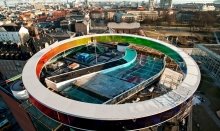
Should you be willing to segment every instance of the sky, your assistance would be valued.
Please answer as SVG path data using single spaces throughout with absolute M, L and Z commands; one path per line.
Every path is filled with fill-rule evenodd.
M 174 4 L 179 3 L 188 3 L 192 2 L 199 3 L 210 3 L 214 1 L 212 0 L 173 0 L 173 2 Z M 141 1 L 146 1 L 146 2 L 149 0 L 88 0 L 91 1 L 136 1 L 134 2 Z M 19 1 L 24 1 L 22 2 L 29 1 L 33 1 L 31 0 L 6 0 L 8 3 L 17 3 Z M 67 0 L 45 0 L 49 2 L 56 1 L 62 1 L 66 2 Z M 4 0 L 0 0 L 0 5 L 3 5 L 3 2 Z M 44 1 L 42 0 L 35 0 L 36 2 L 40 1 Z M 73 1 L 75 0 L 68 0 L 69 2 Z M 160 0 L 154 0 L 157 1 L 159 3 Z M 77 0 L 80 1 L 84 1 L 82 0 Z

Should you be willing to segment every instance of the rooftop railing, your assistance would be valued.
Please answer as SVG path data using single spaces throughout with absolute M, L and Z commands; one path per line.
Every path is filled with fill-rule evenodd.
M 132 96 L 137 93 L 144 89 L 147 86 L 158 78 L 163 72 L 165 68 L 166 62 L 164 57 L 163 63 L 164 63 L 163 69 L 160 72 L 148 79 L 144 81 L 130 89 L 118 95 L 111 99 L 110 99 L 103 104 L 118 104 L 122 102 L 123 101 L 124 101 Z

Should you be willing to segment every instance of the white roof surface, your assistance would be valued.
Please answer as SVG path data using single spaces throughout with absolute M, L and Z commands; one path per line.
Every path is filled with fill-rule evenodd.
M 126 22 L 119 23 L 113 22 L 109 22 L 107 26 L 110 28 L 115 29 L 135 29 L 140 28 L 140 23 L 135 22 L 131 23 L 124 23 Z
M 37 63 L 43 54 L 47 52 L 52 48 L 67 42 L 82 38 L 80 37 L 70 39 L 56 43 L 49 47 L 42 50 L 33 56 L 26 64 L 22 74 L 23 82 L 26 88 L 31 95 L 37 100 L 44 105 L 54 110 L 70 115 L 78 117 L 102 120 L 119 120 L 132 119 L 150 116 L 156 114 L 166 111 L 175 107 L 182 103 L 192 96 L 196 90 L 199 84 L 201 76 L 200 71 L 197 65 L 193 59 L 181 50 L 175 47 L 164 42 L 149 38 L 140 36 L 124 34 L 123 35 L 119 34 L 100 34 L 91 36 L 107 36 L 114 35 L 129 36 L 136 37 L 153 41 L 160 43 L 170 48 L 179 53 L 184 60 L 186 64 L 187 68 L 187 73 L 183 81 L 178 88 L 171 91 L 161 96 L 148 100 L 135 103 L 123 104 L 112 105 L 98 104 L 94 104 L 81 102 L 66 98 L 55 93 L 49 90 L 45 87 L 42 84 L 39 80 L 36 74 L 36 70 Z M 85 38 L 90 36 L 82 36 Z
M 118 79 L 104 74 L 98 73 L 94 75 L 88 75 L 82 78 L 78 79 L 77 80 L 74 84 L 85 89 L 100 95 L 108 98 L 112 98 L 120 94 L 126 90 L 127 90 L 135 86 L 134 84 Z

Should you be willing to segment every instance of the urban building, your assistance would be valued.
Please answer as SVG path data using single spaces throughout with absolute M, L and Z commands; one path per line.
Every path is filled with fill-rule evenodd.
M 144 20 L 147 19 L 154 20 L 158 19 L 158 12 L 156 11 L 127 11 L 128 14 L 132 14 L 136 16 L 137 18 L 136 22 L 137 21 L 139 21 L 139 22 Z
M 154 0 L 149 0 L 149 11 L 153 11 L 154 9 Z
M 55 130 L 66 129 L 101 130 L 125 130 L 144 129 L 146 130 L 173 129 L 177 126 L 182 129 L 189 129 L 190 117 L 190 113 L 192 109 L 192 96 L 198 87 L 200 80 L 200 72 L 197 65 L 190 56 L 173 46 L 160 41 L 145 37 L 132 35 L 120 34 L 100 34 L 73 38 L 53 44 L 52 46 L 40 51 L 29 60 L 25 66 L 22 75 L 22 80 L 25 88 L 29 95 L 29 99 L 21 103 L 21 107 L 29 114 L 27 118 L 30 118 L 25 126 L 29 125 L 29 127 L 34 125 L 35 129 L 41 130 L 51 129 Z M 16 119 L 21 122 L 23 120 L 18 118 Z M 117 48 L 117 43 L 120 43 Z M 11 110 L 17 110 L 16 108 Z M 36 124 L 37 122 L 42 124 Z
M 220 4 L 214 4 L 215 9 L 216 11 L 220 11 Z
M 204 4 L 201 9 L 201 11 L 215 11 L 215 6 L 213 5 Z
M 195 14 L 191 11 L 181 11 L 183 12 L 178 12 L 176 15 L 176 20 L 180 22 L 187 23 L 189 23 L 193 21 L 194 19 Z
M 214 78 L 219 79 L 220 77 L 220 68 L 219 70 L 220 64 L 220 45 L 216 44 L 197 44 L 194 48 L 192 52 L 192 55 L 195 60 L 204 67 L 209 70 L 209 72 Z
M 114 19 L 114 22 L 118 23 L 123 22 L 128 22 L 124 19 L 128 18 L 126 19 L 131 19 L 138 22 L 144 21 L 146 19 L 154 20 L 158 19 L 159 15 L 158 17 L 158 11 L 154 11 L 152 10 L 153 11 L 139 10 L 130 10 L 126 11 L 116 11 L 115 13 L 113 12 L 108 12 L 107 14 L 107 18 L 109 21 L 113 21 Z
M 90 11 L 90 18 L 94 20 L 98 20 L 106 18 L 105 17 L 105 12 L 101 9 L 96 9 L 98 10 L 94 10 Z
M 69 20 L 65 20 L 67 19 L 60 21 L 60 25 L 61 29 L 65 31 L 65 30 L 69 30 L 69 24 L 72 22 Z
M 38 10 L 45 10 L 46 8 L 44 7 L 46 6 L 40 3 L 31 3 L 33 4 L 35 9 Z
M 123 14 L 121 18 L 123 22 L 130 23 L 131 23 L 135 22 L 137 18 L 136 17 L 135 15 L 131 14 Z
M 23 68 L 26 63 L 26 60 L 5 60 L 1 58 L 0 59 L 0 72 L 3 76 L 2 75 L 3 79 L 7 79 L 22 73 Z
M 32 55 L 41 50 L 45 48 L 46 47 L 47 47 L 52 44 L 56 41 L 59 40 L 54 36 L 50 34 L 52 33 L 43 32 L 45 33 L 41 33 L 36 37 L 32 37 L 28 42 L 29 45 L 31 49 Z
M 216 10 L 216 11 L 220 11 L 220 1 L 219 0 L 215 0 L 213 3 L 215 4 L 213 4 Z
M 160 0 L 160 8 L 167 9 L 172 8 L 172 0 Z
M 114 19 L 115 11 L 107 11 L 106 19 L 109 21 L 113 21 Z
M 122 21 L 123 12 L 118 11 L 114 13 L 116 14 L 113 15 L 113 20 L 117 23 L 123 22 Z M 111 12 L 110 11 L 110 13 L 111 13 Z M 110 17 L 110 19 L 111 19 L 111 18 Z
M 182 37 L 173 36 L 177 32 L 173 30 L 187 29 L 187 27 L 178 28 L 180 24 L 186 26 L 194 17 L 193 11 L 214 11 L 213 4 L 187 4 L 180 6 L 178 5 L 172 8 L 172 0 L 160 0 L 160 6 L 153 0 L 138 2 L 119 1 L 97 2 L 74 0 L 73 5 L 60 3 L 56 0 L 51 3 L 36 3 L 33 1 L 32 5 L 24 3 L 14 7 L 6 8 L 11 12 L 1 11 L 0 19 L 4 20 L 15 21 L 23 26 L 12 24 L 4 24 L 0 25 L 0 92 L 1 98 L 5 101 L 22 130 L 33 131 L 37 130 L 48 131 L 97 130 L 106 130 L 119 131 L 117 130 L 175 131 L 192 130 L 192 120 L 193 97 L 200 83 L 201 76 L 199 68 L 197 64 L 203 65 L 211 72 L 214 77 L 219 78 L 219 62 L 218 45 L 197 45 L 193 50 L 192 55 L 196 62 L 184 51 L 174 46 L 175 45 L 180 47 L 182 44 Z M 178 27 L 165 27 L 168 14 L 176 23 L 172 22 Z M 189 43 L 196 43 L 197 39 L 187 37 L 183 38 Z M 155 23 L 146 27 L 146 23 L 155 20 Z M 176 40 L 170 44 L 158 40 L 159 39 L 166 41 Z M 110 34 L 92 34 L 95 33 L 106 33 L 109 31 Z M 185 35 L 185 34 L 178 30 L 178 34 Z M 145 36 L 151 36 L 158 39 L 153 39 Z M 143 22 L 143 28 L 139 23 Z M 176 15 L 178 21 L 174 20 Z M 184 23 L 177 23 L 182 20 Z M 188 10 L 182 12 L 178 10 Z M 177 38 L 181 42 L 177 43 Z
M 27 113 L 24 109 L 25 108 L 21 108 L 21 102 L 14 97 L 11 92 L 9 87 L 9 90 L 8 90 L 4 88 L 0 85 L 0 94 L 2 98 L 7 105 L 10 110 L 17 121 L 19 125 L 20 126 L 17 130 L 19 130 L 21 126 L 21 128 L 24 130 L 29 130 L 33 131 L 36 130 L 34 126 L 34 124 L 33 124 L 31 119 Z
M 89 7 L 89 1 L 87 0 L 85 0 L 85 6 L 88 7 Z
M 202 3 L 188 3 L 184 4 L 178 4 L 174 5 L 174 8 L 180 11 L 215 11 L 218 6 L 211 3 L 204 4 Z
M 108 26 L 109 29 L 113 29 L 115 33 L 122 33 L 133 34 L 137 33 L 140 27 L 140 23 L 136 22 L 130 23 L 121 22 L 123 23 L 109 22 L 107 26 Z
M 69 12 L 70 13 L 66 15 L 66 18 L 69 19 L 81 20 L 85 18 L 85 14 L 81 11 L 76 9 L 77 10 L 73 10 Z
M 68 39 L 74 36 L 76 33 L 69 31 L 55 29 L 57 30 L 53 31 L 47 32 L 47 35 L 45 35 L 51 39 L 49 42 L 53 42 L 49 44 L 49 45 L 55 42 L 55 41 L 59 41 L 63 40 Z M 47 40 L 46 44 L 48 42 Z
M 12 77 L 21 73 L 23 68 L 25 64 L 27 59 L 30 58 L 31 54 L 31 52 L 27 45 L 29 45 L 27 43 L 29 39 L 30 38 L 28 29 L 24 28 L 26 27 L 16 25 L 16 24 L 11 23 L 9 24 L 4 24 L 0 26 L 0 68 L 1 66 L 0 71 L 3 76 L 4 79 Z
M 25 44 L 21 45 L 17 43 L 5 42 L 0 42 L 0 67 L 1 65 L 0 71 L 3 76 L 4 79 L 6 79 L 10 78 L 19 74 L 21 74 L 23 68 L 28 59 L 34 54 L 40 50 L 50 45 L 55 42 L 56 39 L 48 35 L 42 34 L 38 35 L 40 36 L 30 38 Z
M 7 79 L 22 73 L 21 72 L 27 60 L 34 54 L 45 47 L 46 46 L 51 44 L 55 42 L 55 39 L 47 35 L 40 33 L 39 32 L 37 28 L 26 29 L 25 27 L 16 25 L 17 24 L 10 23 L 12 24 L 5 24 L 0 27 L 1 31 L 0 32 L 0 67 L 1 65 L 0 71 L 3 77 L 3 79 Z M 30 29 L 30 34 L 29 32 Z
M 26 27 L 15 25 L 17 24 L 11 23 L 7 23 L 9 24 L 4 24 L 0 26 L 0 41 L 4 42 L 8 42 L 17 43 L 19 45 L 24 44 L 28 41 L 29 37 L 29 33 L 28 29 L 24 28 Z
M 84 20 L 83 21 L 79 21 L 75 23 L 75 32 L 80 32 L 86 35 L 89 34 L 90 27 L 91 21 L 89 20 L 90 21 Z

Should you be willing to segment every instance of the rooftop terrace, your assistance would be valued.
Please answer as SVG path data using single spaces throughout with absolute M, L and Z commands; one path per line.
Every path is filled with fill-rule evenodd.
M 46 78 L 45 81 L 48 87 L 53 89 L 57 91 L 59 91 L 66 87 L 67 86 L 69 86 L 71 82 L 73 82 L 79 78 L 80 77 L 84 77 L 85 75 L 89 75 L 93 73 L 103 72 L 101 71 L 109 72 L 117 68 L 120 68 L 128 66 L 135 61 L 136 57 L 137 57 L 137 53 L 135 50 L 131 49 L 128 48 L 125 53 L 125 55 L 123 58 L 115 60 L 105 63 L 99 64 L 89 67 L 74 71 L 69 72 L 54 76 Z
M 69 86 L 65 89 L 59 93 L 64 96 L 69 98 L 72 99 L 84 102 L 101 104 L 127 91 L 157 74 L 163 69 L 164 65 L 163 61 L 162 59 L 154 58 L 150 56 L 140 55 L 138 55 L 138 57 L 136 61 L 128 66 L 127 67 L 115 68 L 113 70 L 106 72 L 101 72 L 94 74 L 88 75 L 82 78 L 80 78 L 75 81 Z
M 97 35 L 90 35 L 71 39 L 53 44 L 48 48 L 43 49 L 27 62 L 22 75 L 24 84 L 27 90 L 31 95 L 33 100 L 33 104 L 53 118 L 66 124 L 69 125 L 85 129 L 92 129 L 90 130 L 102 129 L 110 127 L 120 129 L 126 129 L 130 130 L 142 128 L 159 124 L 178 114 L 179 110 L 188 102 L 199 85 L 200 77 L 200 73 L 198 67 L 193 59 L 181 50 L 176 48 L 173 46 L 163 42 L 146 37 L 124 34 L 101 34 Z M 182 70 L 185 70 L 185 77 L 178 87 L 165 94 L 155 98 L 141 102 L 126 104 L 116 104 L 112 105 L 100 104 L 94 104 L 76 101 L 76 100 L 66 98 L 45 88 L 39 80 L 42 70 L 46 63 L 58 54 L 72 48 L 91 42 L 94 38 L 99 42 L 127 42 L 147 46 L 150 48 L 156 49 L 174 60 L 179 65 Z M 66 119 L 60 119 L 60 116 L 65 116 L 62 118 L 70 118 L 74 121 L 66 121 Z M 104 124 L 97 124 L 97 120 L 102 122 Z M 145 87 L 144 83 L 137 87 Z M 54 112 L 51 116 L 50 112 Z M 115 127 L 119 121 L 119 125 Z M 46 107 L 42 109 L 41 106 Z M 156 77 L 160 77 L 157 74 Z M 47 108 L 46 111 L 44 109 Z

